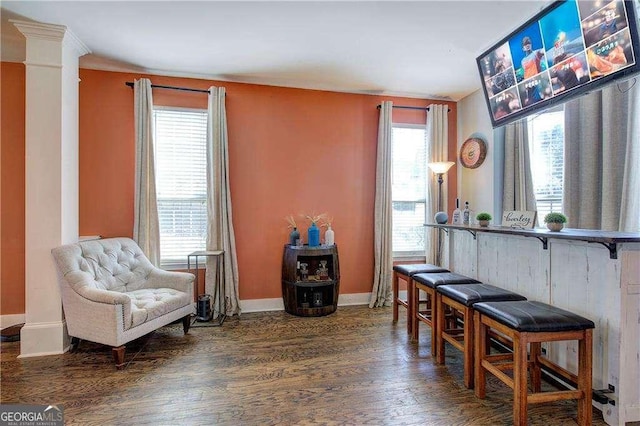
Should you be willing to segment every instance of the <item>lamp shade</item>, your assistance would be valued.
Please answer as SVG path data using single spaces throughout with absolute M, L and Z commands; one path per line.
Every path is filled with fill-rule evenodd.
M 452 162 L 448 161 L 449 162 L 433 162 L 428 164 L 428 166 L 434 173 L 438 174 L 442 174 L 447 173 L 450 168 L 456 163 Z

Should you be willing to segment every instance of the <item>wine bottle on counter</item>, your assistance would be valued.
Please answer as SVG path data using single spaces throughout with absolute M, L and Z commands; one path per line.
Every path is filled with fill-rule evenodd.
M 470 216 L 469 203 L 467 200 L 465 203 L 465 207 L 462 213 L 463 217 L 463 225 L 469 225 L 470 223 Z
M 456 198 L 456 207 L 452 214 L 452 224 L 456 225 L 460 225 L 462 223 L 461 218 L 461 212 L 459 208 L 459 200 L 460 199 Z

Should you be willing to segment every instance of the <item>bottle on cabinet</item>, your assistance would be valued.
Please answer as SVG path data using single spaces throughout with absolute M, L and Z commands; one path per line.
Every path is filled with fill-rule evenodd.
M 461 211 L 459 208 L 459 200 L 460 199 L 456 198 L 456 207 L 452 214 L 452 224 L 457 225 L 458 225 L 462 224 L 461 215 Z
M 463 225 L 469 225 L 470 223 L 470 216 L 469 203 L 467 200 L 465 203 L 465 207 L 462 213 L 463 221 Z
M 297 227 L 294 227 L 290 234 L 289 239 L 289 244 L 292 246 L 297 246 L 299 243 L 300 237 L 300 233 L 297 229 Z
M 331 227 L 331 225 L 327 225 L 328 227 L 326 231 L 325 232 L 325 245 L 330 246 L 334 244 L 335 244 L 335 234 Z
M 320 231 L 315 222 L 312 222 L 311 226 L 308 229 L 308 246 L 311 247 L 316 247 L 320 245 Z

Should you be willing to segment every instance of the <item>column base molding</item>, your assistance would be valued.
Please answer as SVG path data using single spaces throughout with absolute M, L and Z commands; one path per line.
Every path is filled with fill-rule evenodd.
M 36 323 L 28 323 L 21 329 L 20 348 L 20 354 L 17 358 L 24 358 L 51 355 L 59 355 L 69 350 L 69 339 L 65 321 L 58 322 Z

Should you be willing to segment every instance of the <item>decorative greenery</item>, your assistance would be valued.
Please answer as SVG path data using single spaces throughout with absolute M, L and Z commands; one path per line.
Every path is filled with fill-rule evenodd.
M 564 215 L 560 213 L 548 213 L 544 218 L 544 222 L 547 223 L 561 223 L 563 224 L 567 222 L 567 217 Z
M 488 221 L 492 220 L 492 216 L 488 213 L 484 212 L 480 212 L 482 213 L 477 214 L 476 219 L 480 221 Z

